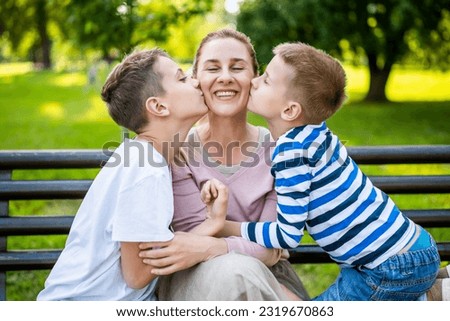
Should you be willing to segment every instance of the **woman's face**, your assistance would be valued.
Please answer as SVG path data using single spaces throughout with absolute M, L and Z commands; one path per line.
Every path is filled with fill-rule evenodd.
M 204 94 L 206 104 L 213 113 L 220 116 L 232 116 L 245 110 L 247 105 L 251 84 L 251 80 L 255 76 L 253 72 L 252 60 L 246 46 L 239 41 L 233 38 L 223 38 L 210 41 L 203 46 L 198 62 L 197 78 L 200 83 L 200 87 Z

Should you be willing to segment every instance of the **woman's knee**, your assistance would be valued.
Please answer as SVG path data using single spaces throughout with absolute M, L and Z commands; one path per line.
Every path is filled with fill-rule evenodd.
M 220 256 L 215 263 L 218 265 L 210 270 L 215 274 L 217 278 L 231 281 L 236 279 L 240 280 L 250 278 L 254 279 L 254 276 L 273 276 L 269 269 L 261 262 L 256 258 L 241 254 L 232 252 L 226 255 Z
M 258 260 L 252 257 L 236 253 L 230 253 L 209 260 L 187 270 L 178 272 L 171 276 L 169 282 L 161 282 L 160 295 L 160 300 L 282 300 L 286 299 L 285 295 L 280 285 L 270 270 Z

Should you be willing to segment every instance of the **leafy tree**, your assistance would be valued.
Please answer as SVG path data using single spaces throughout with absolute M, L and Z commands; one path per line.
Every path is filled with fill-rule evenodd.
M 191 1 L 181 0 L 174 3 L 169 1 L 159 0 L 144 2 L 137 0 L 111 0 L 107 1 L 99 0 L 73 0 L 69 6 L 70 15 L 69 20 L 73 37 L 82 48 L 93 48 L 101 51 L 104 59 L 110 61 L 120 54 L 129 52 L 135 47 L 152 39 L 156 41 L 165 41 L 169 35 L 169 27 L 185 21 L 194 16 L 201 15 L 212 9 L 213 0 L 197 0 Z
M 0 35 L 7 39 L 13 51 L 17 52 L 21 49 L 28 51 L 29 57 L 33 62 L 41 64 L 43 68 L 48 69 L 52 67 L 51 54 L 51 49 L 52 43 L 48 28 L 49 23 L 63 20 L 59 14 L 66 3 L 62 1 L 32 0 L 2 0 L 0 3 Z M 23 43 L 27 44 L 26 48 L 20 48 Z
M 94 0 L 73 0 L 68 5 L 67 9 L 68 15 L 66 32 L 66 37 L 75 43 L 81 50 L 92 49 L 100 51 L 104 59 L 108 61 L 112 61 L 112 49 L 116 49 L 122 52 L 128 52 L 132 48 L 131 39 L 132 33 L 135 28 L 137 18 L 136 13 L 136 1 L 108 0 L 110 1 Z
M 226 27 L 230 24 L 235 23 L 235 16 L 227 16 L 228 14 L 225 9 L 223 0 L 218 1 L 214 1 L 213 7 L 211 11 L 204 15 L 196 15 L 188 20 L 186 21 L 180 21 L 175 25 L 170 26 L 168 39 L 162 43 L 158 43 L 174 57 L 180 62 L 192 64 L 195 53 L 202 39 L 210 32 Z
M 241 6 L 241 11 L 237 18 L 237 28 L 251 37 L 262 63 L 267 63 L 272 55 L 271 50 L 276 44 L 286 41 L 302 41 L 323 49 L 340 58 L 351 57 L 355 60 L 360 60 L 362 56 L 370 69 L 370 85 L 366 100 L 375 101 L 386 101 L 385 87 L 393 65 L 413 54 L 425 63 L 433 63 L 443 68 L 450 66 L 450 0 L 349 0 L 345 1 L 325 0 L 300 0 L 296 1 L 282 0 L 246 0 Z
M 123 54 L 131 51 L 134 47 L 151 39 L 158 41 L 165 41 L 169 35 L 169 27 L 188 20 L 194 16 L 199 16 L 211 10 L 215 0 L 178 0 L 174 2 L 159 0 L 146 1 L 138 0 L 0 0 L 0 36 L 8 42 L 16 54 L 23 50 L 28 51 L 31 59 L 42 64 L 44 68 L 51 68 L 52 35 L 49 31 L 50 27 L 57 29 L 66 41 L 70 41 L 78 48 L 82 50 L 92 49 L 100 52 L 105 60 L 109 61 Z

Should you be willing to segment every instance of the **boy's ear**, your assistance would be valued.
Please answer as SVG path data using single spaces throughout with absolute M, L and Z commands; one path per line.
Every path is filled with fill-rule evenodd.
M 301 115 L 302 111 L 302 106 L 297 102 L 293 101 L 289 101 L 287 105 L 285 106 L 281 112 L 281 118 L 286 121 L 293 121 L 297 119 Z
M 161 102 L 160 98 L 156 97 L 150 97 L 146 100 L 146 104 L 145 104 L 147 111 L 156 116 L 160 117 L 164 117 L 169 115 L 170 113 L 169 109 Z

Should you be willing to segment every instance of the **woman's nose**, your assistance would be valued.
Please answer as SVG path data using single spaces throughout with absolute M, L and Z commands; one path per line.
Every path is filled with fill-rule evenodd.
M 223 69 L 220 74 L 217 81 L 225 83 L 229 83 L 233 81 L 233 78 L 228 69 Z

